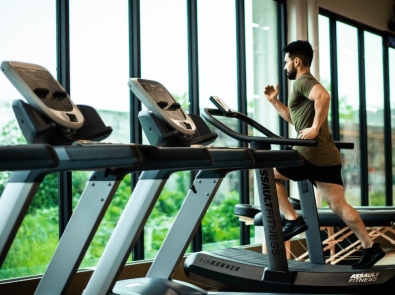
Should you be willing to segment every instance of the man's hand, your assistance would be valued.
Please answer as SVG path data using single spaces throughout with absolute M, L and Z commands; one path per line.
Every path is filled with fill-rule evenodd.
M 273 87 L 273 85 L 269 85 L 265 87 L 264 93 L 268 101 L 271 103 L 274 101 L 272 100 L 277 100 L 277 97 L 279 93 L 279 85 L 276 85 L 276 88 Z
M 279 85 L 277 84 L 275 89 L 272 84 L 265 87 L 264 93 L 267 99 L 274 107 L 283 119 L 287 121 L 288 123 L 293 124 L 290 114 L 290 111 L 288 107 L 277 98 L 277 97 L 279 93 Z
M 315 139 L 318 134 L 318 131 L 312 127 L 310 127 L 299 131 L 299 138 L 302 139 Z

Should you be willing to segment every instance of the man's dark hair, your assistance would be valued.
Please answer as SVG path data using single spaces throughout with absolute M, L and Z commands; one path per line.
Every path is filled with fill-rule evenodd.
M 310 67 L 313 59 L 313 50 L 311 45 L 308 41 L 299 40 L 292 42 L 287 45 L 283 47 L 283 52 L 288 54 L 292 61 L 295 57 L 299 57 L 302 60 L 304 65 Z

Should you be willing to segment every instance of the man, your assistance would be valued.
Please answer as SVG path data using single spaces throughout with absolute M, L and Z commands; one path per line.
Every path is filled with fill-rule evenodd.
M 333 142 L 327 118 L 330 104 L 330 96 L 326 89 L 310 74 L 310 68 L 313 57 L 312 47 L 308 41 L 299 40 L 289 44 L 282 49 L 285 54 L 284 63 L 284 69 L 289 80 L 294 80 L 293 87 L 287 106 L 278 100 L 279 86 L 274 87 L 270 85 L 266 86 L 264 92 L 268 101 L 275 107 L 281 117 L 289 123 L 294 125 L 300 139 L 317 139 L 318 145 L 314 147 L 295 146 L 294 149 L 298 151 L 304 159 L 304 165 L 297 167 L 281 167 L 274 170 L 280 209 L 283 213 L 286 220 L 283 228 L 284 240 L 289 240 L 294 236 L 306 231 L 308 227 L 302 216 L 298 216 L 288 199 L 288 193 L 282 181 L 290 179 L 296 181 L 308 179 L 316 186 L 317 191 L 333 211 L 339 216 L 358 238 L 363 248 L 362 256 L 357 263 L 351 264 L 354 269 L 369 268 L 386 255 L 378 243 L 373 243 L 359 214 L 345 199 L 344 190 L 341 174 L 341 161 L 340 154 Z

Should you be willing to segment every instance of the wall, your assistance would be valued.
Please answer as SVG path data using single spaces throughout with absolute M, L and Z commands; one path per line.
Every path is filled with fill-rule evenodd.
M 371 27 L 383 31 L 391 32 L 395 34 L 395 32 L 388 29 L 388 22 L 393 22 L 395 20 L 393 4 L 394 0 L 318 0 L 318 6 L 325 9 Z

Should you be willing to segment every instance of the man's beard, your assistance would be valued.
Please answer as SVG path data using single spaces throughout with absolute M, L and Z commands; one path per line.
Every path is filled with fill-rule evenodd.
M 285 70 L 287 76 L 289 80 L 294 80 L 296 79 L 297 71 L 295 67 L 291 67 L 293 68 L 289 71 Z

